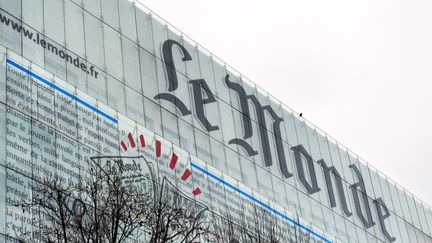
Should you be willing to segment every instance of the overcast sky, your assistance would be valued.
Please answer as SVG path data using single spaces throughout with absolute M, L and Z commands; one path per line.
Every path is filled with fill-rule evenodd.
M 432 0 L 365 0 L 361 1 L 333 0 L 184 0 L 140 0 L 143 4 L 165 19 L 297 112 L 302 112 L 304 117 L 424 201 L 432 206 L 432 154 L 432 37 Z

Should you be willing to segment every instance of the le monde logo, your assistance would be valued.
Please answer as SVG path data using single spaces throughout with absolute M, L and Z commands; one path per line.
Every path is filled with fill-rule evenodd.
M 252 113 L 256 114 L 259 139 L 265 167 L 273 166 L 273 159 L 277 160 L 281 176 L 286 179 L 293 177 L 293 173 L 288 168 L 281 129 L 284 119 L 269 105 L 262 105 L 258 98 L 253 94 L 248 94 L 241 84 L 230 81 L 230 75 L 221 77 L 226 87 L 236 93 L 240 107 L 236 107 L 242 114 L 241 120 L 244 136 L 230 139 L 229 145 L 237 145 L 242 148 L 249 157 L 255 156 L 260 153 L 248 141 L 254 134 L 251 118 Z M 206 116 L 204 107 L 217 101 L 205 79 L 194 79 L 187 82 L 191 87 L 194 107 L 190 108 L 173 93 L 178 89 L 178 78 L 175 66 L 175 62 L 173 52 L 175 51 L 183 57 L 176 62 L 186 62 L 191 61 L 192 57 L 185 47 L 177 41 L 169 39 L 162 44 L 162 53 L 168 84 L 168 91 L 158 94 L 153 98 L 173 104 L 182 116 L 192 115 L 192 110 L 202 126 L 209 132 L 220 130 L 219 126 L 211 123 Z M 306 189 L 307 193 L 311 195 L 320 191 L 315 171 L 315 164 L 311 156 L 301 143 L 289 149 L 295 161 L 296 175 L 302 186 Z M 373 218 L 362 174 L 356 164 L 350 164 L 349 167 L 356 176 L 357 181 L 352 183 L 349 187 L 353 199 L 354 211 L 366 229 L 372 227 L 376 224 Z M 334 166 L 328 166 L 324 159 L 319 159 L 317 162 L 323 170 L 331 208 L 337 207 L 335 191 L 337 191 L 339 202 L 345 217 L 349 217 L 353 214 L 348 205 L 340 174 Z M 386 226 L 386 220 L 391 214 L 381 197 L 380 197 L 372 200 L 373 204 L 376 208 L 377 218 L 382 232 L 386 239 L 391 242 L 397 240 L 389 232 Z M 267 124 L 271 124 L 271 129 L 274 134 L 274 141 L 277 158 L 272 158 Z M 267 117 L 271 117 L 271 122 L 267 121 Z

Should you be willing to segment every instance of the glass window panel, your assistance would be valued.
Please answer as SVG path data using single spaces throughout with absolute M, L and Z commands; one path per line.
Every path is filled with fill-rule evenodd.
M 89 131 L 96 131 L 96 122 L 88 115 L 92 113 L 88 108 L 87 108 L 81 105 L 77 104 L 77 115 L 78 113 L 77 119 L 80 123 L 80 128 L 82 128 L 78 130 L 78 141 L 83 144 L 87 146 L 91 146 L 96 149 L 97 149 L 97 144 L 99 144 L 98 142 L 94 140 L 94 137 L 89 134 Z M 96 107 L 97 104 L 95 99 L 86 94 L 78 90 L 76 91 L 76 95 L 81 99 L 91 105 Z M 89 145 L 89 143 L 94 143 L 95 146 Z
M 269 141 L 270 152 L 272 159 L 272 165 L 270 166 L 265 166 L 265 164 L 261 164 L 264 168 L 265 169 L 272 172 L 276 175 L 278 176 L 282 176 L 283 175 L 279 172 L 278 167 L 279 162 L 280 162 L 276 145 L 276 140 L 275 135 L 268 130 L 267 129 L 267 133 Z
M 296 173 L 296 169 L 294 165 L 294 156 L 292 152 L 291 147 L 289 144 L 284 141 L 283 144 L 284 149 L 285 153 L 286 163 L 287 169 L 289 173 L 290 173 L 294 175 L 288 178 L 284 178 L 284 176 L 278 176 L 284 179 L 285 183 L 287 183 L 293 186 L 295 186 L 296 182 L 295 177 L 297 177 Z M 279 171 L 275 174 L 279 175 L 282 175 L 282 172 Z M 278 170 L 282 170 L 280 168 L 280 165 L 278 165 Z
M 137 40 L 136 28 L 135 17 L 135 10 L 134 6 L 132 2 L 123 0 L 118 0 L 119 7 L 120 25 L 121 33 L 125 35 L 131 39 L 133 41 Z
M 401 216 L 402 216 L 404 220 L 411 224 L 412 224 L 413 221 L 412 216 L 410 212 L 410 210 L 407 199 L 406 194 L 405 192 L 398 188 L 397 192 L 398 194 L 399 200 L 402 206 L 402 212 Z
M 89 78 L 88 83 L 88 94 L 105 103 L 107 103 L 107 80 L 111 80 L 113 79 L 108 76 L 102 76 L 98 79 L 94 79 L 92 80 L 90 75 L 86 76 Z M 115 85 L 119 82 L 113 81 L 116 84 L 112 84 L 110 85 Z M 117 92 L 115 91 L 110 91 L 113 92 Z M 114 102 L 116 101 L 111 101 Z
M 207 134 L 196 128 L 194 128 L 194 132 L 196 147 L 197 157 L 206 162 L 210 164 L 211 164 L 212 158 L 210 146 L 210 142 L 208 134 Z
M 137 32 L 139 45 L 149 52 L 154 54 L 155 52 L 153 36 L 153 31 L 152 22 L 154 21 L 152 17 L 138 8 L 136 7 L 135 6 L 135 10 L 137 25 Z
M 27 101 L 31 96 L 31 84 L 28 79 L 28 75 L 26 75 L 22 72 L 10 65 L 9 64 L 6 73 L 6 98 L 7 96 L 6 104 L 15 108 L 21 111 L 29 112 L 29 105 Z M 14 61 L 18 61 L 16 59 L 12 58 Z M 22 66 L 27 67 L 27 64 Z
M 6 206 L 6 213 L 1 215 L 5 218 L 6 223 L 5 232 L 9 237 L 7 237 L 8 241 L 5 242 L 11 242 L 11 237 L 20 237 L 20 231 L 25 229 L 29 229 L 32 225 L 24 221 L 16 219 L 18 218 L 26 218 L 30 219 L 32 216 L 29 210 L 24 210 L 21 205 L 23 200 L 28 203 L 32 201 L 31 195 L 32 195 L 31 191 L 32 179 L 24 176 L 20 173 L 14 170 L 6 168 L 6 177 L 5 184 L 1 186 L 6 188 L 6 197 L 8 200 L 1 206 Z M 21 183 L 17 183 L 17 181 L 21 181 Z
M 192 60 L 185 62 L 186 66 L 186 72 L 185 74 L 191 79 L 197 79 L 201 78 L 201 73 L 199 59 L 199 53 L 198 46 L 192 46 L 191 42 L 186 41 L 188 40 L 183 40 L 183 45 L 188 51 L 192 58 Z M 207 84 L 209 81 L 206 80 Z
M 416 236 L 418 241 L 418 243 L 427 243 L 424 237 L 424 234 L 420 231 L 417 229 L 415 229 Z
M 83 0 L 83 4 L 84 8 L 92 14 L 98 17 L 101 16 L 101 1 L 99 0 Z
M 44 0 L 44 28 L 45 32 L 48 37 L 63 46 L 65 42 L 65 35 L 64 28 L 65 30 L 64 15 L 64 2 L 57 0 Z
M 217 214 L 225 216 L 227 211 L 226 208 L 225 191 L 222 183 L 220 183 L 213 178 L 207 176 L 208 180 L 208 190 L 211 192 L 212 208 Z M 208 165 L 207 166 L 207 171 L 219 178 L 223 178 L 222 173 L 218 170 Z
M 371 169 L 369 169 L 370 177 L 371 181 L 371 185 L 373 188 L 374 194 L 371 195 L 372 198 L 377 198 L 382 197 L 383 193 L 382 194 L 381 189 L 379 181 L 379 176 L 377 172 Z
M 22 24 L 20 23 L 22 22 L 6 12 L 2 10 L 0 10 L 0 12 L 1 16 L 10 20 L 10 25 L 8 25 L 4 24 L 0 25 L 0 44 L 1 44 L 6 47 L 19 54 L 21 53 L 21 38 L 22 38 L 21 34 L 11 28 L 12 24 Z M 20 6 L 21 1 L 6 1 L 6 5 L 7 3 L 20 4 L 17 6 Z M 15 15 L 18 16 L 20 15 Z
M 152 101 L 144 97 L 144 101 L 145 121 L 145 127 L 149 129 L 157 134 L 162 135 L 162 125 L 160 111 L 161 107 Z
M 258 189 L 260 193 L 270 200 L 274 200 L 274 196 L 271 178 L 271 174 L 267 171 L 262 168 L 263 167 L 257 166 L 254 168 L 256 169 L 258 185 Z
M 306 219 L 310 220 L 308 221 L 313 221 L 314 219 L 312 210 L 310 202 L 310 198 L 305 194 L 303 192 L 299 192 L 298 194 L 299 202 L 302 202 L 297 206 L 299 206 L 299 210 L 298 212 L 300 217 Z
M 216 91 L 216 96 L 220 98 L 220 100 L 225 102 L 229 104 L 231 104 L 230 97 L 230 90 L 225 83 L 225 79 L 227 74 L 226 71 L 225 67 L 220 65 L 220 64 L 213 59 L 212 61 L 213 65 L 212 64 L 213 69 Z M 230 77 L 230 81 L 232 81 L 234 77 Z
M 46 38 L 47 48 L 43 50 L 45 50 L 45 69 L 50 72 L 56 76 L 61 78 L 65 80 L 66 78 L 66 50 L 63 46 L 56 44 L 53 40 Z
M 93 72 L 98 74 L 97 78 L 93 75 L 87 75 L 87 72 L 82 70 L 83 66 L 87 68 L 85 70 L 91 67 L 92 65 L 81 58 L 75 56 L 78 59 L 73 59 L 80 61 L 73 63 L 66 63 L 67 73 L 67 81 L 79 89 L 83 91 L 87 92 L 87 78 L 90 84 L 94 86 L 98 86 L 94 83 L 105 83 L 105 82 L 102 70 L 99 69 L 93 66 L 92 68 Z M 73 57 L 75 55 L 69 52 L 67 53 Z M 75 66 L 79 63 L 79 67 Z M 105 87 L 102 91 L 106 90 Z M 101 91 L 96 91 L 99 92 Z
M 98 119 L 100 119 L 101 126 L 104 130 L 101 129 L 100 132 L 104 137 L 101 144 L 102 146 L 102 150 L 106 156 L 107 154 L 112 155 L 118 155 L 120 150 L 119 141 L 119 134 L 118 123 L 115 123 L 98 113 Z M 97 103 L 97 108 L 110 116 L 117 119 L 120 115 L 113 109 L 109 107 L 105 104 L 99 101 Z
M 187 74 L 189 79 L 194 79 L 193 75 L 191 75 L 186 71 L 186 67 L 187 63 L 191 64 L 188 66 L 196 66 L 191 70 L 191 74 L 193 72 L 197 75 L 199 72 L 198 60 L 197 59 L 196 53 L 193 52 L 193 47 L 192 47 L 185 41 L 184 41 L 183 37 L 178 34 L 174 32 L 168 26 L 167 31 L 167 39 L 170 39 L 175 41 L 185 48 L 190 55 L 192 60 L 186 61 L 182 60 L 183 56 L 183 52 L 181 51 L 180 47 L 176 46 L 176 45 L 172 47 L 172 54 L 175 68 L 178 73 L 180 73 L 176 75 L 181 75 L 186 76 Z M 162 50 L 162 44 L 167 40 L 161 39 L 161 46 L 160 50 Z M 161 51 L 161 58 L 163 53 Z M 161 60 L 165 61 L 162 57 Z M 194 77 L 198 78 L 198 76 Z
M 367 242 L 367 239 L 366 234 L 367 234 L 361 227 L 357 226 L 355 227 L 357 238 L 357 242 L 361 243 L 363 242 Z
M 234 127 L 232 111 L 231 110 L 232 108 L 227 104 L 223 102 L 219 102 L 219 110 L 223 111 L 225 111 L 220 113 L 221 123 L 219 124 L 224 124 L 219 128 L 221 128 L 223 135 L 224 140 L 224 144 L 228 144 L 229 141 L 235 138 L 236 138 L 236 132 Z M 237 150 L 237 148 L 232 145 L 229 146 Z
M 345 221 L 343 217 L 338 214 L 334 214 L 335 224 L 338 238 L 342 240 L 344 242 L 349 242 L 348 239 L 349 238 L 347 232 L 345 225 Z
M 104 37 L 104 41 L 105 49 L 104 47 L 105 55 L 105 62 L 108 73 L 112 75 L 118 80 L 123 81 L 123 73 L 122 52 L 122 48 L 119 48 L 122 46 L 120 34 L 118 32 L 106 25 L 104 25 L 103 29 Z
M 0 102 L 2 102 L 6 104 L 6 62 L 6 49 L 1 46 L 0 47 Z
M 291 146 L 295 146 L 299 145 L 295 126 L 292 113 L 286 110 L 283 111 L 283 116 L 286 134 L 286 140 Z
M 375 193 L 373 188 L 372 185 L 369 166 L 364 163 L 364 162 L 360 160 L 357 164 L 363 178 L 366 189 L 366 191 L 367 195 L 371 198 L 374 198 Z
M 2 212 L 6 212 L 6 196 L 7 198 L 6 192 L 6 188 L 7 187 L 4 186 L 0 187 L 0 210 L 2 210 Z M 2 242 L 6 242 L 4 237 L 5 233 L 6 225 L 6 213 L 3 213 L 0 217 L 0 239 Z M 0 181 L 1 185 L 6 185 L 6 168 L 2 166 L 0 166 Z M 4 138 L 1 138 L 5 143 Z M 1 149 L 0 149 L 1 152 L 3 150 Z M 0 106 L 0 110 L 2 109 Z
M 255 86 L 255 95 L 261 104 L 263 106 L 270 105 L 270 100 L 268 94 L 268 93 L 258 86 Z
M 232 115 L 233 125 L 233 132 L 230 138 L 228 139 L 243 139 L 244 136 L 244 126 L 242 120 L 242 113 L 234 108 L 230 107 L 231 112 L 230 114 L 228 110 L 226 110 L 228 114 L 226 115 Z M 242 146 L 237 146 L 233 144 L 234 145 L 228 145 L 240 153 L 240 155 L 244 156 L 247 158 L 252 158 L 248 153 L 246 149 Z M 256 146 L 256 147 L 252 149 L 256 150 L 262 154 L 262 150 L 261 147 Z M 244 139 L 251 147 L 252 145 L 249 139 Z M 252 123 L 252 127 L 256 126 L 255 127 L 256 130 L 257 128 L 257 124 Z M 258 133 L 253 132 L 254 136 L 259 136 Z M 219 104 L 226 105 L 223 102 Z M 222 122 L 222 126 L 226 124 Z M 224 128 L 225 127 L 221 127 L 223 131 Z M 225 139 L 227 139 L 226 136 Z
M 369 243 L 373 243 L 378 242 L 378 240 L 373 234 L 369 233 L 367 235 L 367 242 Z
M 348 238 L 348 242 L 357 243 L 361 243 L 358 238 L 356 229 L 356 225 L 355 225 L 351 222 L 345 222 L 345 225 L 347 230 Z
M 135 91 L 128 87 L 126 87 L 126 103 L 127 117 L 131 119 L 142 125 L 144 125 L 144 109 L 143 96 Z
M 309 145 L 309 150 L 308 150 L 315 162 L 321 159 L 322 159 L 318 143 L 317 137 L 317 133 L 315 129 L 310 127 L 311 126 L 305 126 L 306 130 L 306 134 L 308 139 Z M 327 163 L 329 163 L 330 162 L 324 161 Z
M 30 26 L 39 32 L 42 32 L 43 26 L 43 0 L 26 0 L 22 2 L 22 14 L 23 14 L 22 18 L 23 22 Z M 9 2 L 13 2 L 18 3 L 21 1 L 7 1 Z
M 66 55 L 65 59 L 66 63 L 65 62 L 65 67 L 59 67 L 61 72 L 61 75 L 64 75 L 63 79 L 76 86 L 82 88 L 80 89 L 85 89 L 86 85 L 85 81 L 88 68 L 86 63 L 84 60 L 73 53 L 66 50 Z M 94 67 L 91 67 L 91 71 L 94 72 Z M 80 79 L 84 82 L 79 82 L 78 78 L 79 79 Z M 97 72 L 98 78 L 100 72 Z M 47 61 L 47 65 L 49 64 Z
M 140 72 L 140 65 L 138 47 L 137 45 L 128 39 L 123 36 L 122 37 L 123 58 L 124 74 L 126 84 L 137 92 L 142 93 L 141 81 Z
M 221 79 L 222 83 L 222 85 L 218 86 L 217 89 L 218 91 L 223 88 L 228 90 L 224 92 L 228 92 L 230 97 L 229 99 L 224 99 L 225 102 L 230 103 L 230 104 L 233 108 L 238 110 L 240 111 L 241 104 L 240 103 L 240 98 L 237 92 L 233 89 L 229 88 L 226 84 L 226 80 L 222 73 L 219 78 Z M 226 71 L 229 76 L 229 81 L 236 84 L 240 85 L 242 87 L 243 85 L 243 81 L 242 83 L 241 77 L 239 77 L 235 74 L 232 73 L 228 71 Z M 255 90 L 251 90 L 253 91 L 251 93 L 247 93 L 247 95 L 255 95 Z M 256 111 L 252 108 L 251 113 L 255 112 Z M 218 67 L 217 71 L 220 68 Z M 253 107 L 254 106 L 249 106 L 251 107 Z
M 423 232 L 430 235 L 431 233 L 429 229 L 428 224 L 426 218 L 425 208 L 422 203 L 414 199 L 415 203 L 418 213 L 420 221 L 420 225 Z
M 84 28 L 84 21 L 83 16 L 84 14 L 82 8 L 74 4 L 69 1 L 65 1 L 65 22 L 66 30 L 65 28 L 66 35 L 66 39 L 67 49 L 73 52 L 82 57 L 85 56 Z
M 107 80 L 108 100 L 108 105 L 119 112 L 119 113 L 126 114 L 125 101 L 125 86 L 110 76 L 106 75 Z
M 32 105 L 33 112 L 37 112 L 38 119 L 43 121 L 52 127 L 56 127 L 56 118 L 55 120 L 56 115 L 54 114 L 55 108 L 54 104 L 56 104 L 54 100 L 56 95 L 53 89 L 46 85 L 42 84 L 37 80 L 32 77 L 30 77 L 32 89 L 32 98 L 34 102 Z M 76 129 L 74 132 L 76 137 Z M 59 117 L 59 121 L 60 119 L 62 117 Z
M 408 205 L 410 214 L 413 221 L 414 226 L 418 228 L 419 229 L 421 229 L 419 217 L 417 211 L 412 194 L 405 192 Z
M 405 223 L 405 224 L 410 241 L 407 242 L 419 242 L 419 240 L 417 238 L 414 226 L 406 222 Z
M 432 234 L 432 210 L 428 207 L 430 206 L 426 206 L 425 209 L 425 213 L 429 228 L 429 230 Z
M 395 214 L 399 215 L 399 217 L 403 217 L 402 206 L 398 196 L 397 188 L 392 182 L 388 182 L 389 189 L 393 204 Z
M 336 168 L 343 180 L 346 180 L 345 174 L 345 170 L 350 168 L 347 166 L 349 165 L 343 165 L 341 159 L 339 151 L 339 146 L 335 143 L 331 141 L 329 141 L 328 144 L 330 154 L 333 166 Z
M 317 136 L 319 148 L 321 154 L 321 158 L 324 160 L 328 167 L 329 166 L 335 166 L 333 162 L 332 157 L 330 152 L 329 143 L 327 137 L 323 137 L 322 135 L 318 133 Z M 340 168 L 338 168 L 339 174 L 340 172 L 342 176 L 343 175 L 342 172 L 344 171 L 339 171 Z
M 6 116 L 9 122 L 6 126 L 7 132 L 6 138 L 8 142 L 6 146 L 6 165 L 10 168 L 20 172 L 27 176 L 31 177 L 32 173 L 31 159 L 31 136 L 28 131 L 31 131 L 31 122 L 30 117 L 14 109 L 8 109 Z M 28 132 L 23 134 L 22 130 L 26 131 Z
M 312 199 L 310 200 L 312 212 L 313 218 L 313 224 L 313 225 L 321 228 L 325 228 L 325 223 L 323 214 L 322 210 L 322 206 L 319 201 Z M 311 220 L 308 221 L 310 221 L 312 222 Z
M 159 93 L 169 93 L 172 95 L 176 95 L 177 92 L 168 92 L 168 82 L 166 79 L 165 67 L 164 62 L 157 58 L 156 61 L 157 79 L 156 79 L 159 86 Z M 154 101 L 158 101 L 162 107 L 174 114 L 178 113 L 177 112 L 176 106 L 171 102 L 166 100 L 161 99 L 157 100 Z M 179 75 L 178 75 L 179 83 L 178 81 L 179 86 L 185 84 L 186 80 L 185 76 Z M 186 106 L 190 111 L 190 107 L 191 106 L 187 105 L 189 100 L 181 100 Z M 186 116 L 182 118 L 188 121 L 192 120 L 191 116 Z M 154 100 L 154 95 L 153 97 L 149 97 Z
M 194 155 L 196 155 L 195 142 L 194 133 L 190 132 L 193 130 L 193 126 L 185 121 L 179 117 L 178 122 L 180 138 L 180 146 L 187 151 Z
M 213 62 L 211 58 L 202 52 L 198 50 L 198 56 L 200 71 L 200 77 L 206 81 L 210 89 L 214 94 L 216 96 L 217 96 L 216 89 L 215 81 L 215 77 L 213 71 Z
M 177 122 L 177 118 L 175 115 L 168 111 L 162 108 L 161 111 L 162 111 L 162 115 L 163 133 L 163 137 L 168 140 L 175 144 L 179 145 L 179 135 Z
M 13 1 L 6 0 L 2 0 L 1 2 L 0 0 L 0 7 L 9 13 L 15 16 L 16 16 L 20 17 L 21 15 L 22 4 L 20 3 L 22 2 L 21 0 Z
M 227 167 L 227 161 L 225 155 L 225 145 L 211 137 L 210 138 L 210 143 L 212 154 L 211 153 L 212 159 L 212 165 L 216 167 L 218 169 L 226 173 L 228 172 Z
M 7 132 L 6 123 L 7 122 L 6 115 L 6 106 L 2 103 L 0 103 L 0 143 L 1 141 L 0 150 L 0 164 L 2 167 L 5 163 L 6 155 L 6 136 Z
M 152 100 L 153 100 L 156 95 L 159 94 L 159 89 L 157 80 L 156 63 L 156 57 L 142 48 L 139 48 L 140 61 L 140 65 L 142 84 L 143 95 Z
M 219 99 L 215 97 L 216 98 L 216 102 L 209 103 L 204 105 L 205 116 L 212 126 L 218 126 L 218 129 L 209 132 L 210 136 L 220 141 L 222 141 L 222 132 L 221 127 L 222 125 L 220 119 L 220 113 L 218 103 L 220 101 Z M 190 104 L 193 105 L 193 104 L 194 103 Z
M 382 194 L 383 200 L 386 205 L 386 207 L 390 210 L 391 218 L 392 219 L 386 220 L 385 221 L 387 226 L 390 227 L 393 234 L 396 235 L 398 231 L 396 217 L 395 208 L 392 197 L 391 196 L 390 190 L 391 190 L 387 181 L 383 176 L 379 176 L 378 180 L 381 187 Z
M 63 178 L 62 183 L 77 184 L 81 179 L 79 175 L 80 168 L 80 164 L 76 162 L 76 155 L 78 151 L 78 144 L 76 141 L 65 135 L 57 132 L 55 139 L 55 146 L 53 143 L 52 148 L 56 147 L 55 148 L 56 153 L 61 154 L 56 157 L 54 156 L 53 160 L 57 163 L 58 169 L 54 172 L 62 178 Z M 47 151 L 45 147 L 43 151 Z M 46 153 L 43 154 L 46 155 Z
M 78 5 L 78 6 L 82 6 L 83 0 L 69 0 L 71 1 Z
M 241 156 L 240 157 L 240 162 L 242 178 L 242 183 L 254 189 L 254 190 L 258 190 L 258 179 L 255 166 L 252 162 Z M 282 183 L 282 190 L 283 195 L 280 193 L 277 195 L 281 197 L 285 195 L 284 189 Z
M 213 190 L 209 185 L 208 181 L 210 180 L 205 173 L 201 173 L 196 170 L 192 167 L 192 181 L 195 188 L 197 187 L 201 188 L 201 192 L 203 192 L 195 199 L 199 202 L 200 202 L 209 207 L 209 209 L 212 209 L 211 191 Z M 201 161 L 200 162 L 198 158 L 191 156 L 191 161 L 204 169 L 206 169 L 205 167 L 205 163 Z
M 162 51 L 161 53 L 163 43 L 168 39 L 168 32 L 167 26 L 157 21 L 153 20 L 151 23 L 153 34 L 154 48 L 156 56 L 161 60 L 163 60 L 163 58 Z
M 27 58 L 28 60 L 32 60 L 32 62 L 37 64 L 41 66 L 44 66 L 44 48 L 38 44 L 37 43 L 37 38 L 38 34 L 40 39 L 42 36 L 41 34 L 33 30 L 28 26 L 23 24 L 23 27 L 28 31 L 33 31 L 31 32 L 26 32 L 28 33 L 32 33 L 31 38 L 29 35 L 25 35 L 22 39 L 22 49 L 23 57 Z
M 189 94 L 190 86 L 188 78 L 179 72 L 176 72 L 177 76 L 178 84 L 178 88 L 174 91 L 169 93 L 176 96 L 194 115 L 195 110 L 192 104 L 192 94 Z M 162 64 L 158 66 L 158 81 L 160 85 L 161 83 L 160 90 L 162 92 L 168 92 L 168 88 L 163 85 L 168 83 L 165 66 L 164 62 L 159 62 Z M 175 109 L 173 103 L 161 102 L 162 104 L 164 103 L 168 105 L 168 109 L 171 109 L 176 112 L 178 116 L 181 116 L 185 120 L 192 124 L 193 116 L 183 116 L 181 114 L 178 109 Z M 197 119 L 195 124 L 195 126 L 200 128 L 201 130 L 206 131 L 203 125 Z M 185 65 L 183 64 L 176 64 L 176 68 Z M 206 104 L 204 107 L 204 113 L 206 110 Z
M 118 30 L 120 26 L 119 23 L 118 1 L 119 0 L 101 0 L 101 5 L 103 21 L 113 28 L 117 30 Z
M 299 201 L 298 194 L 298 190 L 294 189 L 296 188 L 286 183 L 285 184 L 285 193 L 287 197 L 287 209 L 293 214 L 298 214 L 298 209 Z
M 227 164 L 228 174 L 234 178 L 238 180 L 242 181 L 240 164 L 239 160 L 239 156 L 237 152 L 227 147 L 225 147 L 225 152 L 227 160 Z
M 324 222 L 324 227 L 323 227 L 326 231 L 326 232 L 331 234 L 335 236 L 337 235 L 336 232 L 336 228 L 335 224 L 334 213 L 330 208 L 326 207 L 322 207 L 323 216 Z
M 86 60 L 92 63 L 100 68 L 105 68 L 104 55 L 104 37 L 102 27 L 103 26 L 101 22 L 90 14 L 86 12 L 84 14 L 85 42 L 86 42 L 86 55 L 87 53 Z

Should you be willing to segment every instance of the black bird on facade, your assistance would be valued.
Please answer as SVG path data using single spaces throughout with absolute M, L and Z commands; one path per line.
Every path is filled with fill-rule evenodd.
M 299 117 L 302 117 L 304 115 L 301 113 L 300 112 Z

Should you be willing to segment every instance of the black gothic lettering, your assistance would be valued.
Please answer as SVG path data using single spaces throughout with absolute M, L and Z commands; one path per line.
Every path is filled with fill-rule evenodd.
M 386 228 L 384 220 L 390 216 L 390 213 L 386 206 L 384 202 L 381 198 L 377 198 L 374 202 L 375 205 L 378 213 L 378 217 L 381 229 L 384 235 L 390 243 L 396 240 L 396 238 L 391 236 Z
M 174 45 L 178 46 L 183 54 L 182 61 L 187 61 L 192 60 L 191 56 L 185 48 L 179 43 L 173 40 L 166 40 L 163 44 L 162 50 L 163 54 L 164 63 L 167 75 L 168 83 L 168 91 L 170 92 L 175 91 L 178 87 L 178 82 L 177 75 L 174 63 L 172 50 Z M 191 114 L 191 112 L 186 106 L 183 102 L 174 95 L 169 93 L 160 93 L 153 98 L 156 99 L 160 99 L 168 101 L 176 106 L 176 107 L 183 116 Z
M 204 110 L 204 105 L 209 103 L 216 102 L 214 95 L 213 95 L 204 79 L 199 79 L 195 80 L 192 80 L 188 82 L 193 85 L 193 92 L 195 108 L 197 116 L 201 123 L 203 124 L 207 131 L 213 131 L 219 129 L 219 128 L 220 127 L 211 125 L 207 118 L 206 118 Z M 203 98 L 203 92 L 207 97 L 208 98 Z
M 334 166 L 328 167 L 324 160 L 320 159 L 317 163 L 321 165 L 323 168 L 324 175 L 331 207 L 336 207 L 336 203 L 333 186 L 331 176 L 332 173 L 335 180 L 336 185 L 340 201 L 342 205 L 342 208 L 344 212 L 347 217 L 351 216 L 352 214 L 348 208 L 344 190 L 342 184 L 342 180 L 339 173 L 338 172 Z
M 358 179 L 358 182 L 351 185 L 350 188 L 352 192 L 355 207 L 357 216 L 359 217 L 363 224 L 366 228 L 369 228 L 375 225 L 375 223 L 372 218 L 371 211 L 368 200 L 368 198 L 365 187 L 363 178 L 358 168 L 353 164 L 352 163 L 349 167 L 353 169 Z M 362 198 L 363 203 L 364 205 L 366 216 L 363 215 L 363 213 L 360 200 L 359 199 L 359 193 Z
M 169 83 L 168 90 L 170 92 L 176 90 L 178 86 L 178 81 L 174 62 L 173 57 L 172 50 L 174 45 L 178 46 L 183 54 L 182 62 L 183 61 L 188 61 L 192 60 L 191 56 L 188 52 L 181 44 L 174 40 L 169 39 L 164 42 L 162 48 L 164 61 Z
M 167 93 L 162 93 L 155 96 L 154 99 L 160 99 L 168 101 L 175 105 L 176 107 L 182 115 L 183 116 L 191 114 L 191 112 L 182 101 L 175 96 L 171 94 Z
M 312 158 L 302 145 L 298 145 L 296 146 L 291 148 L 291 150 L 293 150 L 298 174 L 300 182 L 301 182 L 308 192 L 310 194 L 316 193 L 316 192 L 320 191 L 320 189 L 318 185 L 316 175 Z M 309 174 L 311 183 L 309 183 L 306 179 L 305 171 L 303 165 L 303 161 L 302 157 L 306 159 Z
M 273 129 L 280 170 L 282 174 L 286 179 L 293 175 L 288 171 L 283 143 L 281 137 L 281 132 L 280 125 L 283 119 L 279 117 L 269 105 L 263 107 L 254 95 L 247 95 L 242 86 L 229 80 L 229 75 L 225 75 L 225 84 L 231 89 L 237 92 L 240 103 L 244 130 L 243 139 L 237 138 L 230 140 L 228 144 L 237 144 L 245 149 L 249 156 L 252 156 L 258 153 L 244 140 L 249 138 L 253 135 L 252 124 L 250 117 L 250 112 L 248 104 L 248 100 L 250 100 L 254 106 L 257 116 L 262 150 L 264 158 L 264 162 L 266 167 L 272 166 L 272 160 L 266 122 L 264 112 L 265 110 L 273 119 Z

